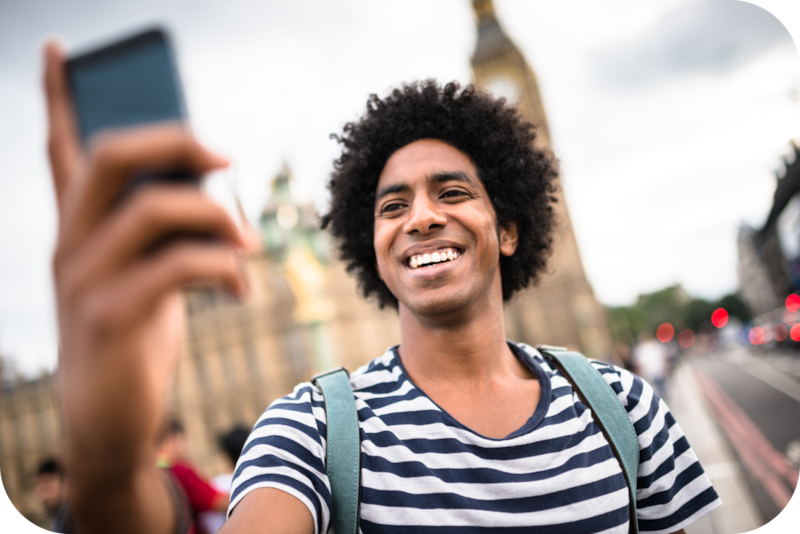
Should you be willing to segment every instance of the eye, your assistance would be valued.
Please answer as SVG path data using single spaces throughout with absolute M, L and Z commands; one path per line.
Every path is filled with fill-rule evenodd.
M 381 214 L 391 213 L 401 209 L 405 207 L 405 204 L 400 202 L 393 201 L 385 204 L 379 209 Z
M 469 196 L 467 192 L 461 189 L 448 189 L 441 193 L 440 198 L 445 199 L 454 199 L 462 197 L 466 197 Z

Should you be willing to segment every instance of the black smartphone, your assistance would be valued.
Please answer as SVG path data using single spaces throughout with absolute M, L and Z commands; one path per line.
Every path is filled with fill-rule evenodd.
M 103 129 L 130 127 L 144 124 L 171 121 L 187 122 L 187 115 L 172 46 L 167 32 L 163 28 L 154 27 L 105 45 L 69 57 L 66 63 L 66 72 L 81 140 L 86 145 L 95 133 Z M 184 169 L 141 169 L 131 180 L 123 193 L 149 182 L 163 182 L 198 183 L 198 177 Z

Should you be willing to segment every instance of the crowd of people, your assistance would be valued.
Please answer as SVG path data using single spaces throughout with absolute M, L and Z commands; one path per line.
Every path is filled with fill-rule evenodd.
M 233 471 L 250 431 L 239 424 L 218 436 L 217 444 L 228 465 L 228 471 L 208 479 L 201 473 L 205 470 L 189 461 L 189 443 L 183 424 L 178 418 L 170 417 L 164 423 L 157 445 L 157 466 L 182 490 L 180 495 L 196 528 L 195 534 L 216 534 L 225 522 L 233 476 Z M 33 478 L 33 493 L 49 523 L 42 525 L 55 532 L 68 532 L 68 484 L 62 461 L 54 455 L 42 459 Z

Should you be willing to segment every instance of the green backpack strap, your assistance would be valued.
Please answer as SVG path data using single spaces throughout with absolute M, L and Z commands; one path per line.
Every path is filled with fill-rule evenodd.
M 629 417 L 618 396 L 594 366 L 580 353 L 570 352 L 563 348 L 541 345 L 537 348 L 545 358 L 554 363 L 565 374 L 584 403 L 591 409 L 595 419 L 612 448 L 621 466 L 628 484 L 631 506 L 631 532 L 638 534 L 638 521 L 636 513 L 636 493 L 640 451 L 637 434 Z
M 332 501 L 331 520 L 337 534 L 357 534 L 358 530 L 360 495 L 360 431 L 354 396 L 347 372 L 343 367 L 313 376 L 312 382 L 320 388 L 324 397 L 327 426 L 327 440 L 326 467 L 331 487 Z

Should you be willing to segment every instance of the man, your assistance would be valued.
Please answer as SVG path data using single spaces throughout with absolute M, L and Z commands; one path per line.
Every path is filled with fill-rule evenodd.
M 59 531 L 62 521 L 60 517 L 64 512 L 67 495 L 67 482 L 59 461 L 55 458 L 49 457 L 41 460 L 33 482 L 33 491 L 37 500 L 41 505 L 51 523 L 49 530 Z
M 604 437 L 568 382 L 532 348 L 505 342 L 502 303 L 544 270 L 551 243 L 554 164 L 547 154 L 533 147 L 534 130 L 503 102 L 469 89 L 427 83 L 404 86 L 383 100 L 373 97 L 361 122 L 347 125 L 331 182 L 332 202 L 324 221 L 340 241 L 340 252 L 367 295 L 376 295 L 382 305 L 397 305 L 402 343 L 351 376 L 362 432 L 361 529 L 365 532 L 445 532 L 500 528 L 529 532 L 627 532 L 629 504 L 623 474 Z M 61 378 L 70 467 L 75 476 L 75 519 L 81 532 L 174 532 L 181 521 L 167 484 L 154 470 L 150 446 L 176 356 L 180 325 L 179 289 L 190 283 L 219 283 L 238 295 L 245 290 L 235 255 L 248 244 L 224 213 L 195 191 L 160 186 L 140 191 L 113 212 L 106 209 L 132 169 L 182 164 L 202 173 L 226 163 L 199 146 L 186 131 L 164 126 L 106 135 L 85 156 L 74 141 L 59 52 L 53 45 L 47 49 L 46 81 L 51 129 L 50 152 L 60 211 L 60 234 L 54 262 L 62 341 Z M 237 466 L 226 533 L 305 533 L 329 531 L 331 499 L 325 468 L 326 426 L 320 390 L 303 383 L 267 411 L 254 428 Z M 675 533 L 720 503 L 675 421 L 647 384 L 624 371 L 595 363 L 627 409 L 637 429 L 641 451 L 637 500 L 642 531 Z M 144 255 L 159 236 L 179 229 L 212 232 L 221 237 L 215 242 L 181 242 Z
M 174 478 L 178 483 L 186 496 L 192 511 L 193 519 L 199 534 L 209 534 L 209 530 L 200 519 L 203 514 L 215 512 L 222 512 L 226 510 L 229 502 L 228 497 L 230 488 L 224 493 L 218 490 L 199 474 L 187 458 L 188 445 L 182 424 L 177 419 L 171 418 L 166 421 L 157 450 L 159 466 L 169 470 Z
M 654 339 L 651 333 L 647 332 L 643 332 L 638 338 L 638 342 L 634 348 L 633 353 L 634 360 L 638 374 L 650 383 L 661 398 L 666 398 L 666 385 L 670 369 L 669 355 L 666 346 Z

